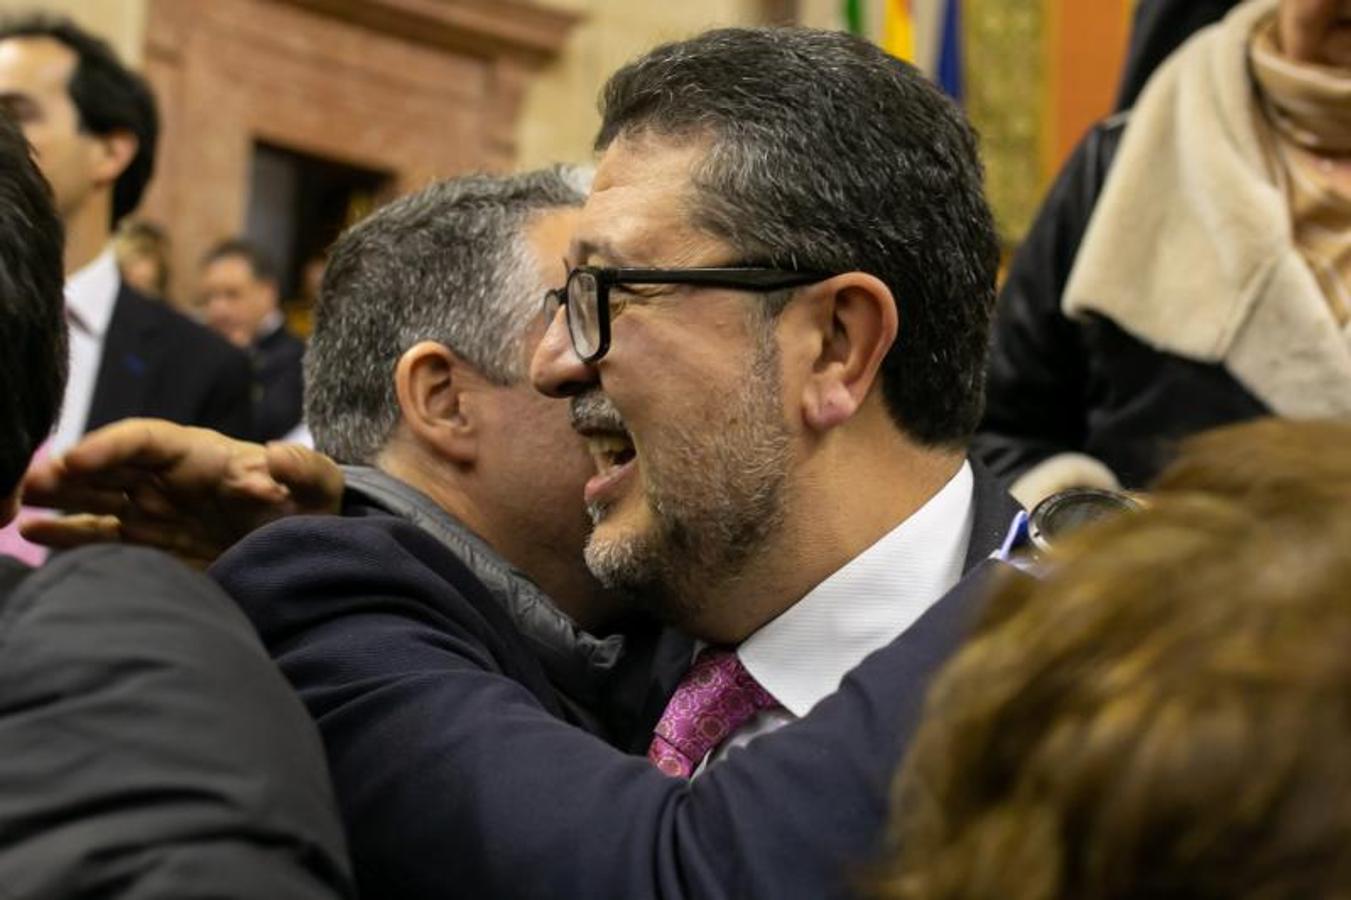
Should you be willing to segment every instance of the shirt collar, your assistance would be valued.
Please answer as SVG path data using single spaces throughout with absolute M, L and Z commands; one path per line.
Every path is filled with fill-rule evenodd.
M 916 512 L 813 589 L 797 603 L 739 645 L 737 655 L 750 674 L 791 713 L 799 718 L 837 689 L 844 676 L 872 653 L 898 637 L 959 580 L 970 536 L 973 513 L 974 477 L 969 463 L 964 463 L 958 472 Z
M 67 278 L 64 291 L 67 313 L 71 324 L 100 339 L 106 332 L 111 319 L 120 283 L 120 278 L 113 249 L 110 244 L 93 260 Z
M 256 344 L 270 337 L 284 326 L 284 318 L 281 310 L 274 310 L 265 316 L 256 332 L 254 343 Z

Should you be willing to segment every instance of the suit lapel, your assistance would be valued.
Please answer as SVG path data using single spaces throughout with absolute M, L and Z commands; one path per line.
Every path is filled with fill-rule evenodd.
M 646 695 L 640 706 L 633 734 L 633 742 L 624 749 L 636 754 L 645 753 L 653 731 L 680 680 L 691 665 L 694 656 L 695 640 L 667 626 L 661 631 L 652 654 L 651 677 Z
M 974 478 L 973 495 L 973 519 L 970 539 L 962 572 L 969 572 L 1001 547 L 1014 518 L 1021 508 L 1008 492 L 1007 484 L 994 476 L 985 466 L 973 459 L 971 463 Z
M 150 384 L 156 346 L 154 341 L 155 327 L 153 319 L 125 286 L 120 286 L 114 309 L 105 338 L 88 419 L 85 428 L 86 432 L 126 417 L 142 414 L 146 407 L 146 399 Z

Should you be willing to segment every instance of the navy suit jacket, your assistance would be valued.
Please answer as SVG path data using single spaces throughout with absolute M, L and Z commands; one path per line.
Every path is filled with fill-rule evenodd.
M 89 431 L 124 418 L 138 416 L 161 418 L 183 424 L 210 428 L 236 437 L 249 438 L 254 434 L 252 401 L 253 377 L 249 356 L 214 333 L 161 302 L 151 300 L 121 284 L 104 342 L 101 360 L 85 430 Z
M 640 756 L 628 755 L 572 723 L 529 647 L 473 574 L 443 545 L 412 523 L 368 508 L 348 506 L 345 517 L 297 517 L 276 523 L 250 536 L 218 562 L 211 573 L 239 600 L 318 723 L 325 742 L 363 896 L 409 898 L 482 897 L 505 898 L 816 898 L 846 896 L 883 834 L 891 778 L 918 717 L 927 680 L 958 643 L 978 604 L 971 577 L 887 647 L 868 658 L 807 717 L 732 753 L 693 782 L 665 777 Z M 1015 506 L 983 473 L 979 477 L 971 559 L 982 558 L 996 548 Z M 665 672 L 653 694 L 662 701 L 674 677 Z

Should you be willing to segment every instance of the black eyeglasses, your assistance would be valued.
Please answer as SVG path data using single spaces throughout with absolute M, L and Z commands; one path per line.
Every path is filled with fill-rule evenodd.
M 582 266 L 570 270 L 564 288 L 548 290 L 545 300 L 546 307 L 551 314 L 550 302 L 566 306 L 568 327 L 574 351 L 586 363 L 596 362 L 608 352 L 610 341 L 611 311 L 609 297 L 610 287 L 617 285 L 686 285 L 765 293 L 807 285 L 832 277 L 829 273 L 785 270 L 767 267 L 723 267 L 670 269 L 648 268 L 610 268 Z

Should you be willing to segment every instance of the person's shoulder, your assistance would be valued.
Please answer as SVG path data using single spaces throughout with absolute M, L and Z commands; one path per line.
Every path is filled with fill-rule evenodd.
M 21 590 L 37 593 L 73 590 L 78 591 L 86 587 L 94 587 L 103 595 L 120 588 L 144 587 L 148 584 L 179 587 L 197 593 L 202 593 L 224 599 L 218 590 L 211 582 L 161 551 L 137 546 L 114 544 L 96 544 L 59 553 L 31 572 Z
M 382 572 L 392 577 L 410 566 L 427 567 L 428 537 L 411 523 L 389 514 L 348 514 L 289 516 L 266 525 L 249 534 L 219 558 L 210 570 L 214 578 L 241 578 L 253 573 L 302 570 L 317 567 L 333 572 L 353 573 L 361 571 Z
M 304 710 L 271 661 L 247 619 L 210 580 L 156 550 L 104 545 L 63 552 L 27 575 L 4 606 L 0 634 L 0 678 L 6 686 L 5 709 L 0 712 L 0 781 L 16 787 L 0 811 L 0 830 L 25 834 L 21 849 L 0 859 L 0 881 L 8 886 L 16 874 L 50 880 L 52 887 L 36 896 L 70 895 L 56 886 L 77 867 L 93 872 L 116 869 L 129 886 L 162 885 L 170 896 L 230 884 L 227 861 L 268 886 L 258 896 L 275 896 L 280 885 L 297 883 L 295 871 L 337 885 L 348 881 L 345 852 L 318 737 Z M 133 861 L 125 852 L 128 823 L 133 821 L 139 849 Z M 194 862 L 194 879 L 180 876 L 186 862 Z M 257 784 L 270 785 L 266 802 L 259 801 Z M 50 810 L 45 826 L 31 812 Z M 19 802 L 40 792 L 40 804 Z M 81 828 L 59 827 L 78 817 Z
M 242 609 L 266 645 L 291 678 L 309 686 L 343 684 L 355 690 L 351 680 L 376 682 L 430 666 L 502 673 L 524 684 L 545 705 L 555 702 L 538 660 L 500 600 L 450 548 L 410 521 L 365 507 L 354 516 L 349 506 L 342 515 L 290 517 L 256 531 L 223 555 L 208 571 Z
M 120 621 L 137 620 L 148 624 L 195 618 L 200 624 L 213 623 L 212 627 L 247 628 L 247 623 L 225 593 L 212 581 L 158 550 L 122 545 L 94 545 L 60 553 L 29 573 L 6 601 L 0 631 L 7 636 L 16 628 L 42 627 L 41 622 L 70 624 L 75 621 L 95 622 L 114 617 Z
M 981 460 L 968 454 L 967 461 L 972 471 L 973 496 L 977 504 L 984 504 L 990 507 L 993 517 L 1000 520 L 1006 526 L 1022 508 L 1011 492 L 1013 481 L 1006 476 L 993 470 Z
M 270 629 L 281 620 L 292 625 L 300 620 L 329 619 L 343 612 L 378 610 L 422 618 L 479 620 L 474 608 L 483 606 L 484 586 L 454 553 L 415 524 L 394 515 L 349 507 L 342 515 L 289 516 L 253 532 L 220 557 L 208 573 L 237 601 L 258 627 Z
M 346 504 L 341 514 L 298 515 L 285 517 L 255 530 L 232 547 L 213 565 L 213 571 L 240 561 L 253 565 L 282 561 L 321 561 L 351 568 L 387 568 L 404 560 L 419 560 L 422 565 L 435 566 L 453 556 L 449 550 L 408 520 L 379 510 Z

